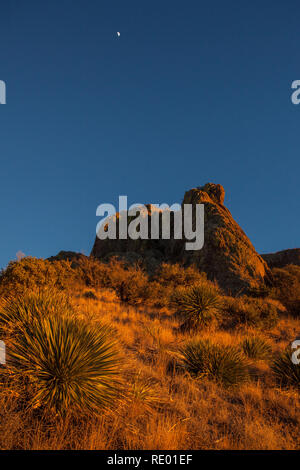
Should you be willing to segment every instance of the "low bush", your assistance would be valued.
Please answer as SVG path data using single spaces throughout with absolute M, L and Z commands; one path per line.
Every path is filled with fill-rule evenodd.
M 104 287 L 110 287 L 110 272 L 115 268 L 117 271 L 118 267 L 116 262 L 114 267 L 112 263 L 104 263 L 95 258 L 91 257 L 87 257 L 81 256 L 77 261 L 72 264 L 77 273 L 82 283 L 87 287 L 96 289 Z
M 201 272 L 194 266 L 184 267 L 180 264 L 162 263 L 157 270 L 154 275 L 153 280 L 158 282 L 161 286 L 170 286 L 175 287 L 182 286 L 187 287 L 202 281 L 205 281 L 207 278 L 205 273 Z
M 230 326 L 234 326 L 239 324 L 243 324 L 260 328 L 270 328 L 276 325 L 278 318 L 279 309 L 272 300 L 247 297 L 245 296 L 236 298 L 230 297 L 225 297 L 223 303 L 224 323 Z
M 233 347 L 214 344 L 207 340 L 200 340 L 189 343 L 181 351 L 183 358 L 183 364 L 187 371 L 199 378 L 208 377 L 208 378 L 222 383 L 223 385 L 228 386 L 236 385 L 244 382 L 248 380 L 248 372 L 247 365 L 240 351 Z
M 9 263 L 6 269 L 2 270 L 0 277 L 0 295 L 8 295 L 14 291 L 14 295 L 21 294 L 27 289 L 35 290 L 44 287 L 54 287 L 60 289 L 73 288 L 75 284 L 79 281 L 77 272 L 73 270 L 69 261 L 55 261 L 51 262 L 47 260 L 39 259 L 30 257 L 26 257 L 18 261 L 13 261 Z
M 124 264 L 120 262 L 117 269 L 112 269 L 109 273 L 109 281 L 110 285 L 116 292 L 121 301 L 125 302 L 132 305 L 135 305 L 145 301 L 148 295 L 148 277 L 146 273 L 137 265 L 133 266 L 124 266 Z

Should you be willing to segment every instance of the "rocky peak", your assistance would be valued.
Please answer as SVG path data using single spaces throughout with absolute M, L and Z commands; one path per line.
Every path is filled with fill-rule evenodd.
M 214 203 L 223 205 L 225 197 L 225 191 L 222 185 L 218 184 L 210 183 L 208 183 L 203 186 L 197 188 L 198 191 L 201 191 L 207 193 L 210 197 Z
M 267 264 L 256 251 L 248 237 L 233 218 L 229 210 L 224 206 L 225 190 L 220 184 L 207 183 L 203 186 L 196 187 L 186 192 L 182 204 L 204 204 L 204 245 L 202 249 L 197 251 L 185 251 L 185 240 L 102 240 L 96 239 L 92 252 L 93 256 L 104 259 L 109 256 L 121 254 L 135 259 L 138 257 L 146 262 L 151 258 L 151 267 L 162 261 L 173 262 L 179 262 L 185 265 L 195 264 L 200 271 L 206 272 L 209 279 L 216 280 L 223 289 L 232 293 L 245 293 L 249 290 L 259 288 L 260 285 L 270 281 L 271 275 Z

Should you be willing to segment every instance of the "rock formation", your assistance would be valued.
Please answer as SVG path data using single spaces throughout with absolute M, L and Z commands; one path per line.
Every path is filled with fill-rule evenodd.
M 214 279 L 227 291 L 235 293 L 240 292 L 245 292 L 250 289 L 258 288 L 261 283 L 270 280 L 270 274 L 268 266 L 265 262 L 258 254 L 249 239 L 241 228 L 233 218 L 230 212 L 224 205 L 225 192 L 222 186 L 209 183 L 202 187 L 192 189 L 185 194 L 183 202 L 184 204 L 188 203 L 197 204 L 203 203 L 205 207 L 205 240 L 203 248 L 199 251 L 182 253 L 184 262 L 195 263 L 200 270 L 206 272 L 210 279 Z
M 282 268 L 290 264 L 296 265 L 300 266 L 300 251 L 299 247 L 294 249 L 289 249 L 280 251 L 275 253 L 267 254 L 262 254 L 261 256 L 267 263 L 269 267 L 273 268 Z
M 154 266 L 163 261 L 172 262 L 178 262 L 188 265 L 194 264 L 201 271 L 206 272 L 209 279 L 216 280 L 225 291 L 233 293 L 245 293 L 250 290 L 259 288 L 262 284 L 270 282 L 271 276 L 267 264 L 257 252 L 248 238 L 224 205 L 225 192 L 223 187 L 218 184 L 208 183 L 204 186 L 195 188 L 186 192 L 182 204 L 204 204 L 204 245 L 202 249 L 197 251 L 186 251 L 185 246 L 186 240 L 165 240 L 161 239 L 155 240 L 133 240 L 129 239 L 123 240 L 104 240 L 96 239 L 91 255 L 101 259 L 105 259 L 113 255 L 124 256 L 129 259 L 135 260 L 140 259 L 146 262 L 146 266 Z M 149 209 L 148 215 L 151 224 L 151 209 Z

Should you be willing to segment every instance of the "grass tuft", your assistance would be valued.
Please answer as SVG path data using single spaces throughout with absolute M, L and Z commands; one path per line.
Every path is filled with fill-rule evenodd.
M 241 346 L 244 353 L 248 358 L 253 359 L 263 360 L 269 358 L 272 352 L 272 349 L 270 345 L 265 341 L 261 338 L 257 336 L 251 336 L 253 337 L 248 337 L 243 341 Z

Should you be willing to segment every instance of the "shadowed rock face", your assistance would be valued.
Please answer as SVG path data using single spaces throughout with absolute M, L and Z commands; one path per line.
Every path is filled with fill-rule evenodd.
M 223 205 L 225 196 L 224 188 L 218 184 L 208 183 L 204 186 L 195 188 L 186 192 L 182 204 L 204 204 L 205 221 L 204 230 L 204 247 L 197 251 L 185 251 L 185 240 L 102 240 L 96 239 L 91 255 L 102 259 L 114 255 L 122 255 L 136 260 L 138 258 L 146 261 L 146 265 L 154 266 L 163 261 L 180 262 L 186 265 L 194 264 L 202 271 L 206 272 L 209 279 L 216 280 L 223 289 L 230 293 L 246 292 L 250 289 L 256 289 L 266 281 L 270 282 L 270 271 L 265 261 L 258 254 L 250 241 L 238 224 L 236 223 L 228 209 Z M 147 216 L 151 219 L 150 210 Z
M 275 253 L 267 254 L 262 254 L 261 256 L 267 263 L 271 268 L 275 267 L 276 268 L 282 268 L 290 264 L 296 265 L 300 266 L 300 251 L 299 247 L 294 249 L 289 249 L 280 251 Z

